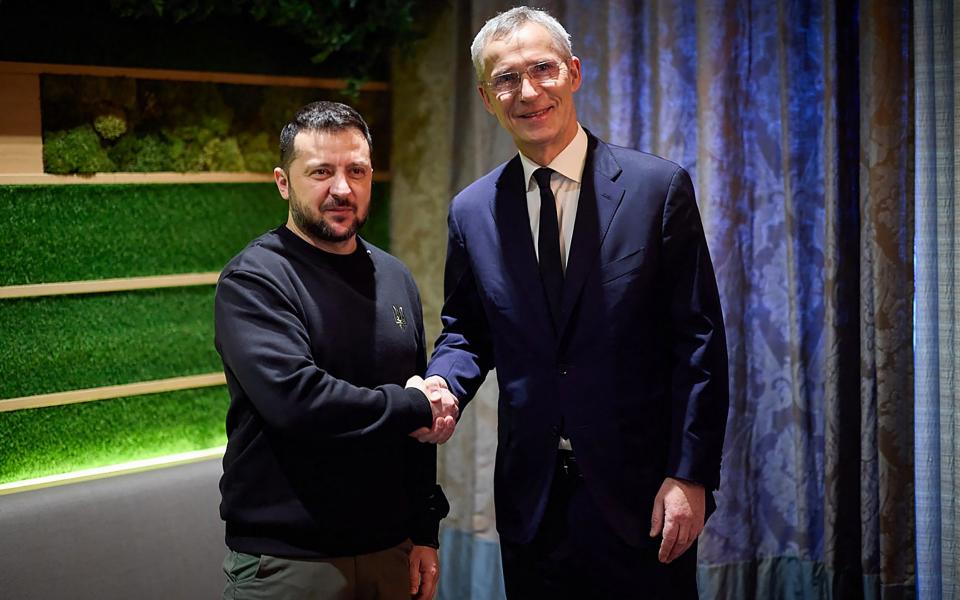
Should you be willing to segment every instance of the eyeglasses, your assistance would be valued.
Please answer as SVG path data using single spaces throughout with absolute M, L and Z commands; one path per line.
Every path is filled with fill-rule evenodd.
M 526 67 L 525 72 L 532 81 L 542 84 L 555 82 L 560 77 L 562 62 L 557 61 L 544 61 Z M 497 95 L 515 92 L 521 85 L 523 72 L 508 72 L 499 74 L 486 83 Z

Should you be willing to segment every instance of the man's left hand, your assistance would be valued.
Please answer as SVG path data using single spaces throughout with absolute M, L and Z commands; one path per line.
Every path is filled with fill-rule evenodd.
M 437 550 L 431 547 L 414 545 L 409 556 L 410 582 L 410 592 L 413 597 L 424 600 L 432 600 L 435 594 L 439 576 L 439 562 Z
M 689 548 L 703 530 L 705 515 L 705 491 L 702 485 L 692 482 L 667 477 L 664 481 L 655 498 L 651 523 L 650 537 L 655 537 L 662 532 L 663 537 L 658 557 L 662 563 L 670 563 Z

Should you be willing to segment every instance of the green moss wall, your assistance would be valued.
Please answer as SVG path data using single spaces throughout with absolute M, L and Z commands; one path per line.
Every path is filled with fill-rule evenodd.
M 250 184 L 0 186 L 0 285 L 10 285 L 196 272 L 216 272 L 255 236 L 284 222 L 287 208 L 272 183 Z M 213 345 L 213 285 L 113 293 L 0 300 L 0 399 L 220 371 L 221 365 Z M 0 483 L 217 446 L 225 443 L 224 419 L 229 400 L 225 387 L 215 387 L 0 413 Z M 372 213 L 362 236 L 388 250 L 388 184 L 375 184 Z

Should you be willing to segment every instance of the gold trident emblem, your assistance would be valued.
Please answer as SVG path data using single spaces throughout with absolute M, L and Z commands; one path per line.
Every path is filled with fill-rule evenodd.
M 394 313 L 394 319 L 397 326 L 402 330 L 404 330 L 407 324 L 407 322 L 404 313 L 403 307 L 394 305 L 392 306 Z

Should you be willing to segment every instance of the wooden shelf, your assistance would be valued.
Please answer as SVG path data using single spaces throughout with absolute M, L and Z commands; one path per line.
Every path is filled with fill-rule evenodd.
M 0 185 L 66 185 L 89 184 L 181 184 L 204 183 L 257 183 L 270 182 L 274 180 L 272 173 L 268 174 L 248 172 L 193 172 L 189 173 L 169 172 L 135 173 L 123 172 L 99 173 L 87 175 L 61 175 L 41 173 L 0 173 Z M 375 171 L 373 175 L 374 182 L 388 182 L 390 178 L 390 171 Z
M 309 77 L 175 70 L 0 61 L 0 185 L 112 184 L 231 183 L 264 182 L 273 181 L 272 173 L 240 173 L 208 172 L 186 173 L 159 172 L 153 173 L 98 173 L 94 175 L 56 175 L 43 173 L 42 142 L 39 76 L 45 74 L 109 77 L 267 86 L 296 87 L 323 89 L 346 89 L 348 80 Z M 390 86 L 385 82 L 367 82 L 358 87 L 360 91 L 387 91 Z M 374 171 L 374 181 L 389 181 L 390 173 Z
M 7 399 L 0 399 L 0 412 L 47 407 L 149 394 L 224 385 L 226 380 L 223 372 L 212 373 L 132 383 L 43 394 Z
M 137 79 L 207 82 L 247 85 L 298 87 L 325 89 L 345 89 L 349 82 L 345 79 L 320 78 L 293 76 L 279 76 L 237 73 L 155 69 L 42 63 L 28 63 L 0 61 L 0 73 L 27 75 L 51 74 L 58 75 L 80 75 L 104 77 L 127 77 Z M 362 91 L 384 91 L 389 89 L 389 83 L 370 80 L 357 88 Z
M 217 284 L 220 272 L 209 272 L 207 273 L 190 273 L 167 275 L 58 282 L 6 286 L 0 287 L 0 299 L 27 298 L 61 295 L 70 295 L 178 287 Z

